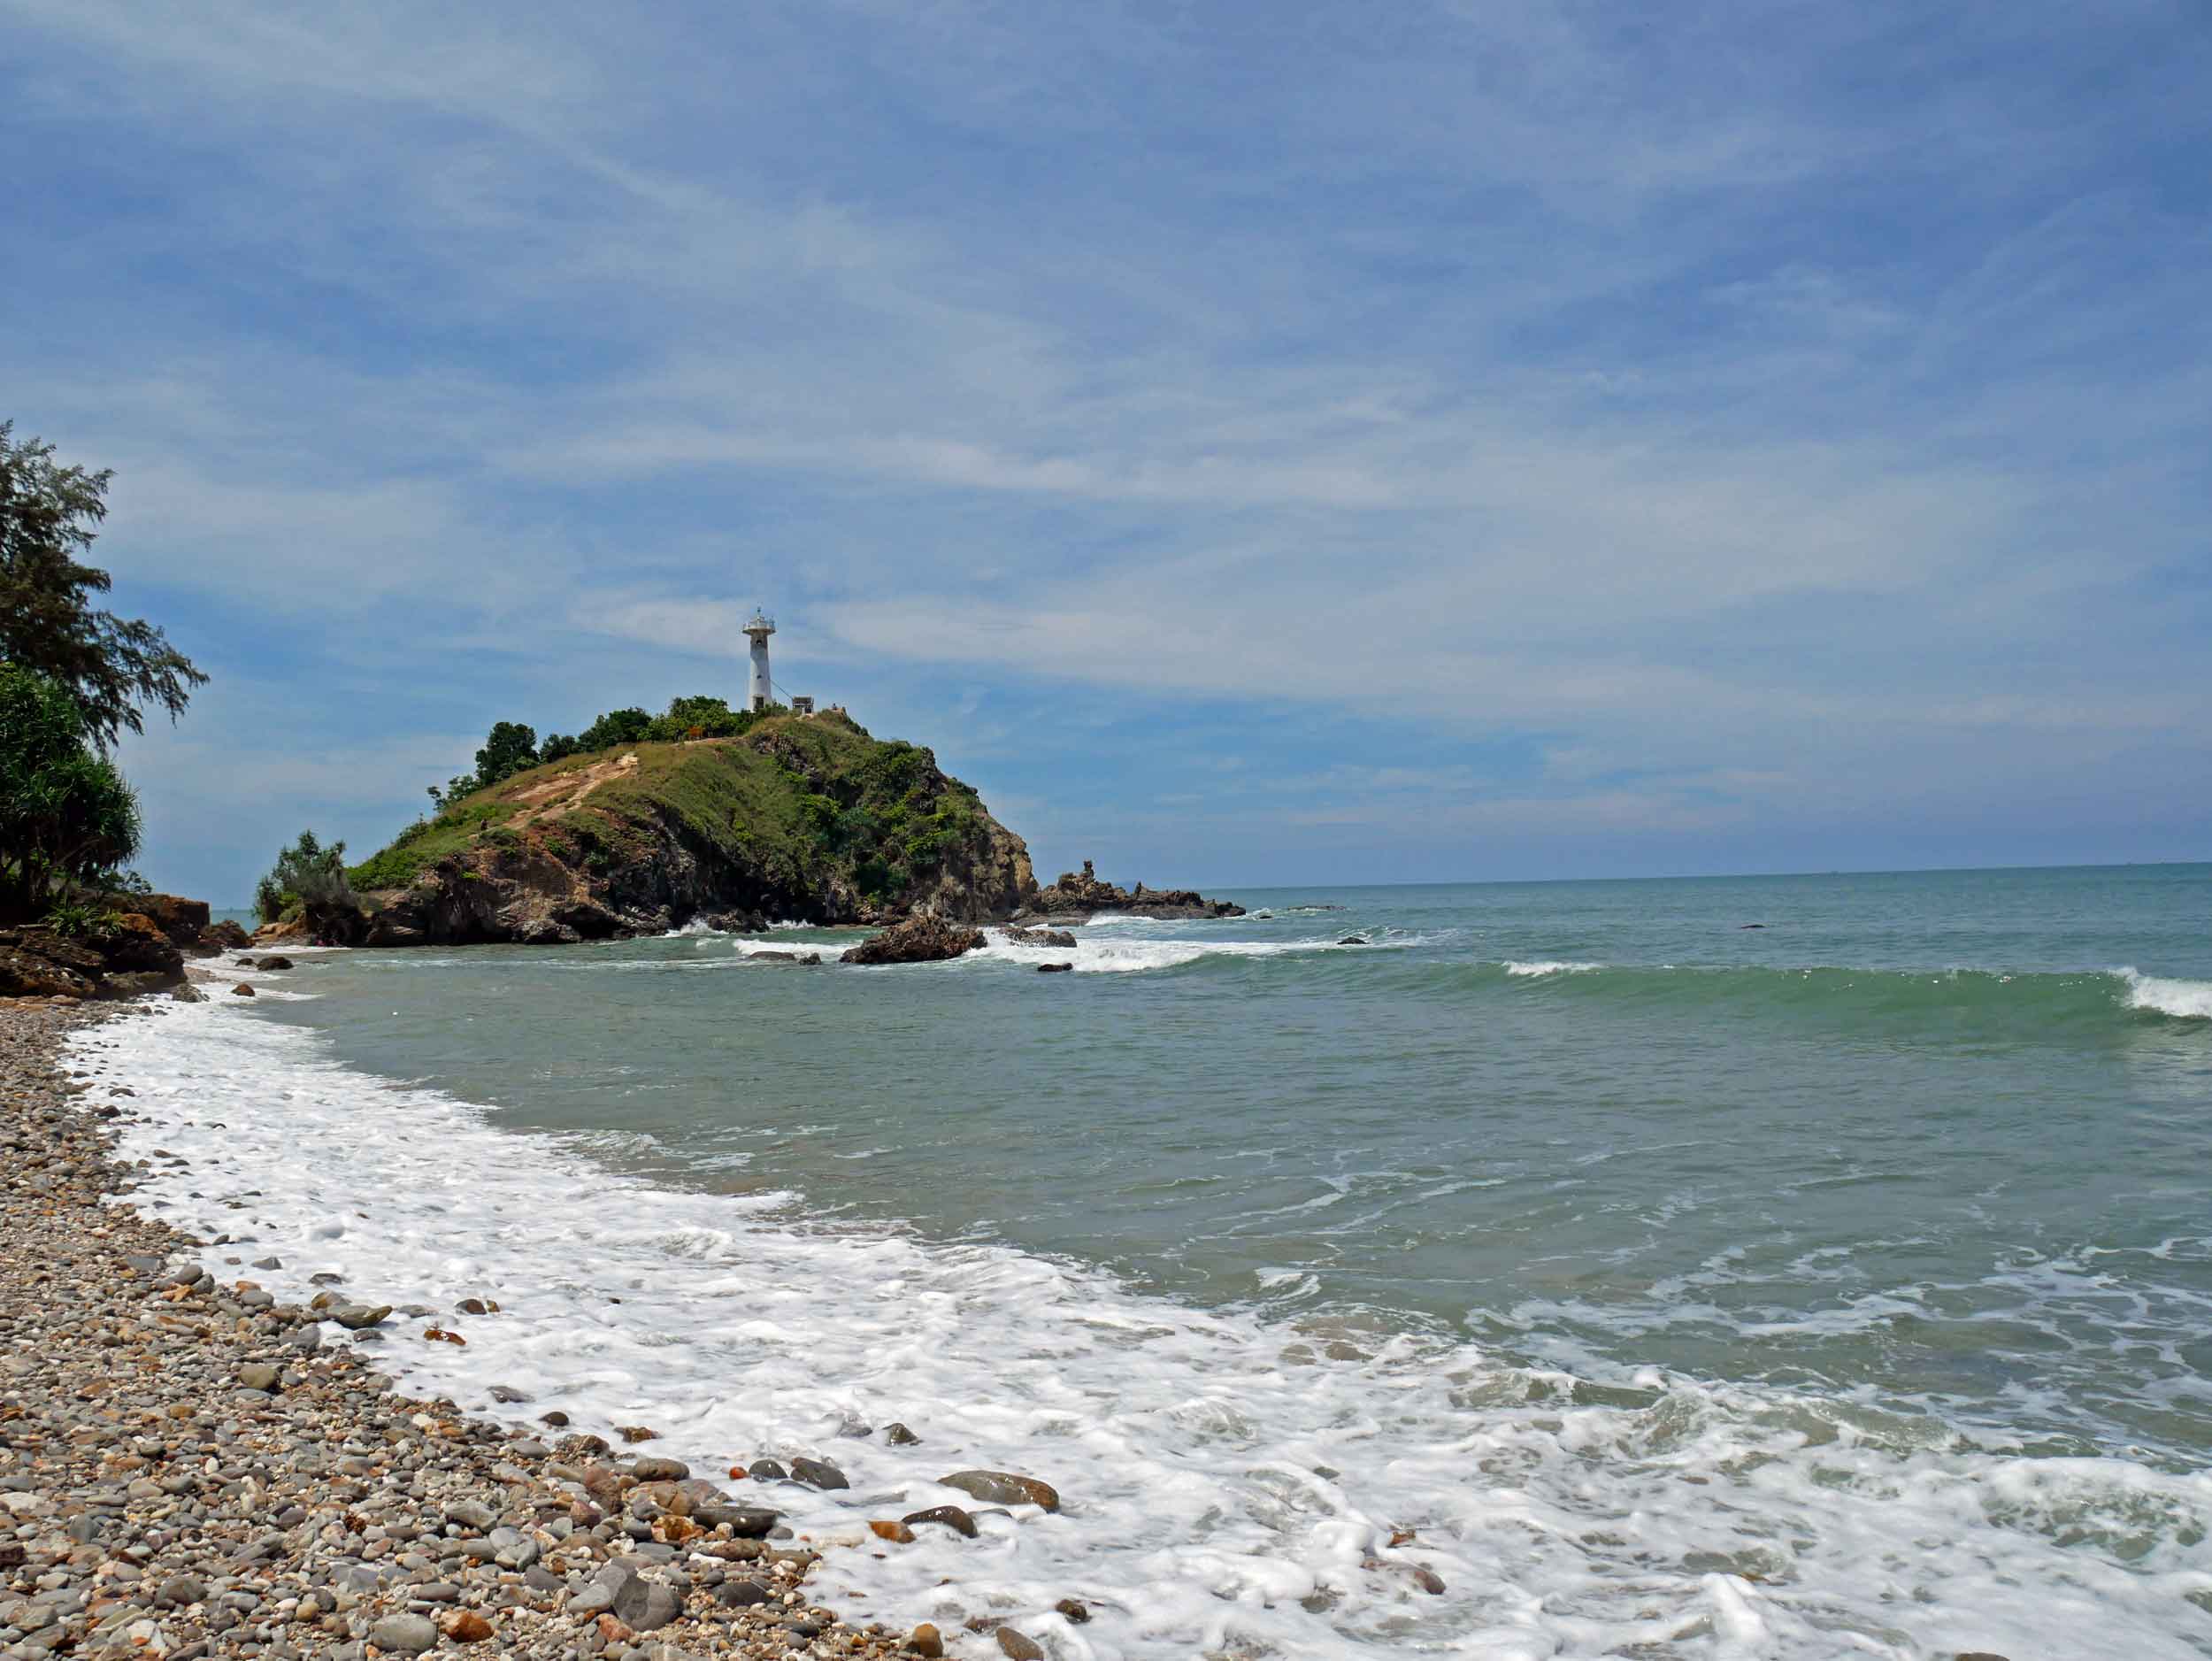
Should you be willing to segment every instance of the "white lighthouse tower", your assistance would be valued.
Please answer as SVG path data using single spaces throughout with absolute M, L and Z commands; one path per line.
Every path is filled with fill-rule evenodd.
M 771 677 L 768 641 L 777 627 L 758 607 L 742 630 L 750 639 L 750 678 L 747 707 L 756 712 L 764 710 L 772 701 L 772 684 Z

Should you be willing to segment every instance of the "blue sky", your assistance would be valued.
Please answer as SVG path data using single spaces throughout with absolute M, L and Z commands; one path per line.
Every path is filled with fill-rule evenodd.
M 2212 17 L 2197 0 L 2114 4 L 1161 4 L 301 5 L 0 0 L 0 415 L 118 474 L 100 553 L 126 609 L 154 616 L 216 678 L 181 723 L 127 746 L 157 883 L 230 902 L 303 824 L 367 850 L 403 825 L 499 718 L 572 732 L 602 708 L 743 686 L 739 620 L 757 600 L 778 612 L 778 679 L 935 750 L 1028 840 L 1046 876 L 1087 856 L 1121 879 L 1248 885 L 2205 857 L 2212 842 Z

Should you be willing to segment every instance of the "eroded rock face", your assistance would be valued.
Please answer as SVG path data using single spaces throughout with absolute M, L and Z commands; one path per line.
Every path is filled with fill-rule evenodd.
M 1082 920 L 1099 912 L 1122 912 L 1169 920 L 1207 919 L 1246 915 L 1244 908 L 1229 902 L 1209 899 L 1194 890 L 1149 890 L 1141 881 L 1131 890 L 1097 878 L 1091 861 L 1086 860 L 1080 872 L 1063 873 L 1052 886 L 1041 889 L 1017 918 Z
M 985 935 L 978 929 L 951 923 L 932 913 L 909 918 L 842 954 L 841 962 L 861 965 L 902 964 L 948 960 L 986 945 Z
M 1040 927 L 1027 927 L 1010 926 L 1002 931 L 1010 943 L 1025 947 L 1073 949 L 1078 943 L 1075 936 L 1067 931 Z
M 40 925 L 0 930 L 0 996 L 65 996 L 84 998 L 130 997 L 181 984 L 183 978 L 183 951 L 145 914 L 134 912 L 115 918 L 108 926 L 82 935 L 63 936 Z

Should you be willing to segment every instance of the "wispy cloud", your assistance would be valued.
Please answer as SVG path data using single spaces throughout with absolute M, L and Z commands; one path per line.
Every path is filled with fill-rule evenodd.
M 727 16 L 382 7 L 330 13 L 236 0 L 171 14 L 105 0 L 0 0 L 12 37 L 0 132 L 40 163 L 0 181 L 7 414 L 119 474 L 104 552 L 134 594 L 235 676 L 295 685 L 300 762 L 254 781 L 251 841 L 314 810 L 372 841 L 416 799 L 399 775 L 499 716 L 562 727 L 734 671 L 735 614 L 766 601 L 794 671 L 1039 808 L 1041 833 L 1225 870 L 1264 838 L 1391 868 L 1480 874 L 1577 826 L 1608 827 L 1593 863 L 1680 862 L 1686 839 L 1767 836 L 1770 858 L 1884 863 L 1912 816 L 2003 839 L 2027 815 L 2065 819 L 2081 857 L 2182 845 L 2212 827 L 2202 658 L 2212 615 L 2200 412 L 2212 400 L 2206 30 L 2162 0 L 2086 15 L 2055 5 L 1679 7 L 1655 30 L 1628 8 L 1450 3 L 1283 14 L 1279 9 L 769 4 Z M 213 755 L 250 745 L 261 714 L 211 699 L 142 757 L 157 825 L 209 817 Z M 351 798 L 316 781 L 312 757 L 374 742 L 384 757 Z M 2058 769 L 2108 804 L 2101 814 L 2050 806 Z M 1243 769 L 1166 758 L 1164 727 Z M 1374 804 L 1425 791 L 1418 834 Z M 1313 764 L 1315 745 L 1349 750 L 1364 776 Z

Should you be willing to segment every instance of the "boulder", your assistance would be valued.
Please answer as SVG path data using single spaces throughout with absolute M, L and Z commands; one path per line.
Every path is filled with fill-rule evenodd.
M 979 929 L 948 922 L 932 912 L 909 918 L 842 954 L 841 962 L 860 965 L 881 965 L 944 961 L 985 946 L 986 938 Z
M 795 1457 L 791 1462 L 792 1480 L 813 1488 L 825 1490 L 848 1488 L 850 1483 L 842 1472 L 830 1463 L 804 1457 Z
M 1075 966 L 1072 963 L 1063 962 L 1038 965 L 1038 973 L 1059 973 L 1073 972 Z
M 1078 943 L 1076 936 L 1067 931 L 1047 928 L 1009 926 L 1002 931 L 1010 943 L 1027 947 L 1074 949 Z

